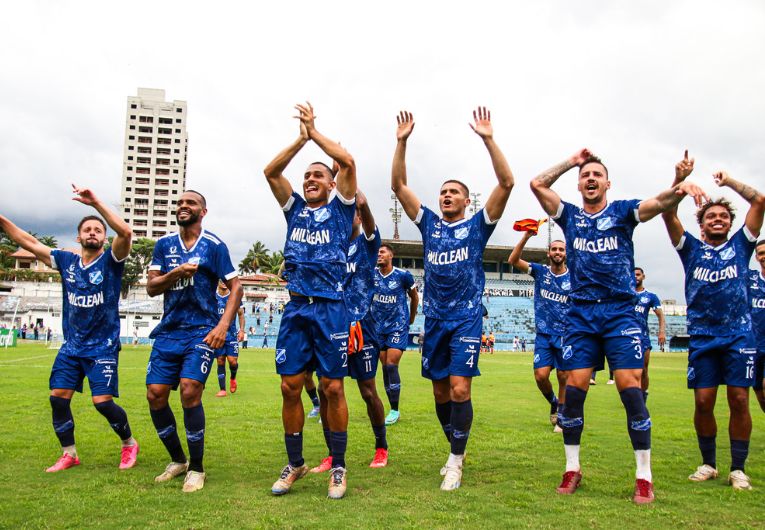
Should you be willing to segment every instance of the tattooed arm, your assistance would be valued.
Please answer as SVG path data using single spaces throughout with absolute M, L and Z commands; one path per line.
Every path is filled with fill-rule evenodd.
M 552 184 L 556 182 L 559 177 L 572 168 L 579 165 L 592 155 L 588 149 L 582 149 L 568 159 L 556 165 L 535 177 L 530 184 L 531 189 L 547 214 L 553 216 L 557 214 L 561 203 L 560 196 L 550 188 Z
M 719 187 L 727 186 L 738 194 L 750 204 L 750 208 L 746 215 L 745 224 L 747 228 L 755 237 L 759 236 L 765 214 L 765 197 L 762 193 L 750 186 L 731 178 L 726 172 L 722 171 L 714 174 L 714 180 Z

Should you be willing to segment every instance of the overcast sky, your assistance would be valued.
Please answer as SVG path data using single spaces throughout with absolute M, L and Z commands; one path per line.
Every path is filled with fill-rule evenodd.
M 760 1 L 472 2 L 142 2 L 15 2 L 4 6 L 0 61 L 0 211 L 28 230 L 57 235 L 61 244 L 72 245 L 76 223 L 88 208 L 70 201 L 70 182 L 91 187 L 112 205 L 119 202 L 126 101 L 139 87 L 164 88 L 168 98 L 188 101 L 188 185 L 207 194 L 209 212 L 204 224 L 228 243 L 236 265 L 253 241 L 262 240 L 271 250 L 282 248 L 286 225 L 261 172 L 270 159 L 298 135 L 292 105 L 308 98 L 316 108 L 318 130 L 342 142 L 356 159 L 360 187 L 365 190 L 384 237 L 391 237 L 390 165 L 395 144 L 395 115 L 401 108 L 414 112 L 416 125 L 408 150 L 409 182 L 425 204 L 436 209 L 438 185 L 446 178 L 461 178 L 485 200 L 496 181 L 483 143 L 468 127 L 472 109 L 481 104 L 491 109 L 496 139 L 515 173 L 516 187 L 491 243 L 513 245 L 521 235 L 512 231 L 512 220 L 543 215 L 527 184 L 531 178 L 585 145 L 602 157 L 611 171 L 611 199 L 652 197 L 671 183 L 674 165 L 687 147 L 698 163 L 692 179 L 718 196 L 710 174 L 720 168 L 761 189 L 765 188 L 765 68 L 765 4 Z M 636 230 L 636 262 L 646 268 L 646 284 L 664 298 L 682 298 L 682 268 L 658 218 Z M 286 171 L 296 188 L 307 163 L 327 157 L 309 143 Z M 579 203 L 573 170 L 554 185 L 564 199 Z M 692 204 L 686 200 L 679 211 L 687 229 L 696 234 Z M 419 232 L 408 219 L 401 224 L 401 238 L 418 239 Z M 733 199 L 743 217 L 747 204 L 726 189 L 721 194 Z

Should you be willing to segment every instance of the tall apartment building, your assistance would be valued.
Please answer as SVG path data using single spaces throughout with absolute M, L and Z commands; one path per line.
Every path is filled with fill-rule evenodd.
M 170 102 L 165 102 L 165 91 L 161 89 L 138 88 L 137 96 L 128 96 L 127 104 L 121 195 L 121 209 L 123 217 L 133 228 L 135 237 L 148 237 L 156 239 L 177 230 L 174 213 L 177 201 L 185 188 L 188 137 L 186 129 L 187 105 L 185 101 L 174 100 Z

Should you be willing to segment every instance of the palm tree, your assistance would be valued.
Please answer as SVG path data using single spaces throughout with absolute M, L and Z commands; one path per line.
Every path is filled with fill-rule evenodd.
M 260 272 L 274 274 L 278 274 L 281 265 L 284 260 L 284 256 L 282 251 L 278 251 L 265 256 L 263 260 L 261 261 Z
M 246 255 L 239 264 L 239 269 L 241 273 L 256 273 L 261 267 L 261 263 L 268 258 L 268 253 L 269 251 L 262 242 L 256 241 L 248 251 Z

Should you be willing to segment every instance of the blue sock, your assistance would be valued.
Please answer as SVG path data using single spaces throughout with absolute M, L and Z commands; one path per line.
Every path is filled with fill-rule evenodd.
M 626 411 L 628 431 L 632 444 L 634 450 L 646 450 L 651 448 L 651 421 L 649 413 L 645 405 L 642 389 L 635 387 L 631 387 L 620 392 L 620 396 Z
M 554 391 L 550 391 L 548 394 L 544 394 L 545 399 L 552 405 L 557 402 L 557 399 L 555 394 Z
M 296 468 L 304 465 L 305 461 L 302 455 L 303 441 L 302 431 L 297 433 L 285 433 L 284 437 L 289 463 L 291 466 Z
M 643 390 L 645 391 L 642 391 L 644 399 L 644 401 L 647 405 L 648 394 L 648 392 L 647 390 Z
M 703 463 L 716 469 L 716 436 L 705 436 L 697 435 L 698 444 L 702 457 Z
M 317 394 L 317 390 L 316 388 L 312 388 L 312 389 L 307 390 L 307 394 L 308 394 L 313 406 L 315 407 L 319 407 L 320 406 L 320 402 Z
M 383 365 L 383 369 L 382 370 L 383 373 L 384 389 L 385 392 L 390 402 L 390 389 L 389 372 L 387 369 L 387 365 Z
M 220 390 L 226 390 L 226 371 L 225 364 L 217 365 L 217 374 L 219 386 Z
M 203 472 L 204 439 L 205 427 L 205 419 L 204 410 L 201 402 L 199 405 L 189 408 L 184 408 L 184 422 L 189 452 L 189 471 Z
M 112 400 L 108 400 L 100 403 L 95 404 L 95 408 L 105 417 L 116 434 L 124 441 L 129 439 L 132 435 L 126 412 Z
M 331 448 L 332 456 L 332 468 L 346 467 L 345 459 L 345 455 L 347 444 L 347 432 L 331 432 L 330 434 L 332 449 Z
M 238 369 L 238 360 L 237 362 L 231 363 L 229 364 L 230 372 L 230 379 L 235 380 L 237 375 Z
M 749 440 L 738 440 L 730 439 L 731 464 L 730 471 L 738 470 L 745 471 L 745 463 L 748 456 L 749 448 Z
M 384 366 L 384 369 L 388 372 L 389 390 L 388 396 L 390 404 L 392 410 L 398 411 L 399 405 L 401 384 L 401 380 L 399 372 L 399 367 L 394 364 Z
M 445 403 L 435 403 L 436 413 L 448 442 L 451 442 L 452 426 L 451 421 L 452 401 L 448 401 Z
M 565 395 L 566 399 L 564 404 L 558 414 L 558 423 L 561 427 L 563 431 L 564 445 L 580 445 L 584 423 L 583 410 L 587 392 L 571 385 L 567 385 Z
M 75 445 L 74 436 L 74 423 L 70 404 L 72 400 L 53 396 L 49 396 L 52 409 L 52 419 L 53 427 L 62 447 Z
M 332 453 L 331 440 L 330 430 L 328 426 L 327 426 L 323 428 L 323 432 L 326 445 L 328 450 L 328 454 L 331 456 Z
M 466 446 L 468 440 L 473 419 L 473 412 L 472 401 L 469 399 L 463 402 L 452 402 L 451 413 L 452 436 L 451 437 L 451 453 L 457 455 L 464 455 Z
M 177 431 L 175 417 L 170 407 L 166 406 L 165 408 L 157 410 L 150 409 L 150 414 L 154 425 L 159 437 L 165 446 L 173 462 L 182 463 L 186 463 L 187 460 L 182 447 Z
M 372 429 L 374 434 L 375 440 L 375 448 L 378 449 L 388 449 L 386 434 L 386 428 L 385 424 L 383 424 L 378 426 L 372 425 Z

